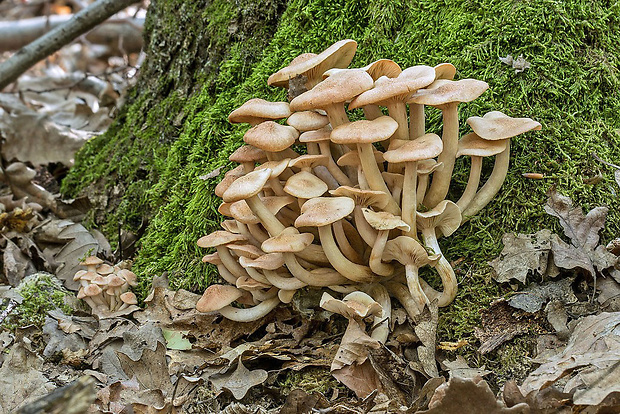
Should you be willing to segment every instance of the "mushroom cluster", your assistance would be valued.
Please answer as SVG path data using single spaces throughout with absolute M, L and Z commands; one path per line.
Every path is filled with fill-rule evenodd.
M 132 271 L 114 266 L 106 264 L 100 259 L 92 255 L 81 262 L 88 269 L 78 271 L 73 278 L 74 281 L 79 281 L 81 285 L 77 297 L 79 299 L 84 299 L 92 309 L 94 314 L 102 314 L 115 312 L 124 310 L 130 306 L 137 304 L 137 299 L 134 293 L 129 291 L 130 286 L 137 286 L 137 277 Z
M 218 211 L 231 219 L 222 222 L 223 229 L 198 239 L 198 246 L 217 249 L 215 253 L 205 256 L 202 261 L 216 265 L 222 278 L 231 285 L 211 285 L 196 306 L 200 312 L 217 312 L 234 321 L 250 321 L 263 317 L 281 302 L 289 303 L 297 290 L 307 287 L 327 288 L 340 293 L 364 292 L 380 305 L 373 333 L 382 343 L 387 339 L 392 297 L 398 300 L 414 320 L 434 300 L 441 307 L 449 305 L 457 293 L 457 281 L 451 265 L 442 253 L 437 238 L 451 236 L 465 219 L 479 212 L 497 193 L 508 172 L 511 137 L 542 127 L 530 118 L 513 118 L 496 111 L 466 120 L 473 131 L 459 139 L 458 104 L 475 100 L 489 87 L 487 83 L 473 79 L 452 80 L 457 70 L 447 62 L 434 67 L 419 65 L 402 70 L 397 63 L 384 58 L 361 68 L 348 68 L 358 45 L 352 40 L 341 40 L 319 54 L 303 54 L 269 78 L 268 85 L 289 88 L 290 103 L 251 99 L 229 115 L 229 122 L 251 124 L 244 136 L 245 143 L 229 157 L 240 165 L 227 173 L 214 192 L 224 200 Z M 456 201 L 447 200 L 456 158 L 462 156 L 471 158 L 471 170 L 466 188 Z M 442 137 L 425 130 L 425 105 L 441 110 L 443 119 Z M 441 278 L 443 290 L 436 290 L 418 276 L 420 267 L 432 266 Z M 481 186 L 482 157 L 494 157 L 494 168 L 485 183 Z M 351 121 L 363 113 L 365 119 Z

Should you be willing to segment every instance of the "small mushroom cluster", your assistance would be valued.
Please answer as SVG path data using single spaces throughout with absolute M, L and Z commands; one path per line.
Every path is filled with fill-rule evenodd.
M 200 238 L 198 246 L 218 250 L 202 259 L 217 266 L 220 276 L 231 285 L 211 285 L 196 306 L 200 312 L 217 312 L 234 321 L 250 321 L 263 317 L 281 302 L 289 303 L 297 290 L 307 287 L 327 287 L 339 293 L 365 292 L 381 306 L 373 331 L 382 343 L 387 339 L 392 297 L 398 300 L 414 320 L 435 299 L 440 307 L 447 306 L 457 294 L 457 281 L 451 265 L 442 253 L 437 238 L 450 236 L 466 218 L 477 213 L 495 196 L 507 175 L 511 137 L 542 127 L 530 118 L 513 118 L 496 111 L 466 120 L 473 131 L 459 139 L 458 104 L 475 100 L 489 87 L 487 83 L 473 79 L 452 80 L 457 70 L 447 62 L 434 67 L 419 65 L 402 70 L 397 63 L 384 58 L 361 68 L 348 68 L 358 45 L 352 40 L 341 40 L 319 54 L 303 54 L 269 78 L 268 85 L 289 88 L 290 103 L 251 99 L 229 115 L 229 122 L 251 124 L 244 136 L 245 143 L 229 157 L 240 165 L 227 173 L 214 192 L 224 200 L 218 211 L 231 219 L 222 222 L 223 229 Z M 471 157 L 471 169 L 467 186 L 458 200 L 447 200 L 456 157 Z M 443 118 L 442 137 L 425 130 L 425 105 L 441 110 Z M 435 268 L 444 287 L 438 292 L 418 276 L 422 266 Z M 494 157 L 494 168 L 485 183 L 481 186 L 482 157 Z M 363 113 L 365 119 L 351 121 L 352 110 L 360 108 L 355 119 Z M 246 307 L 232 306 L 234 301 Z
M 129 291 L 130 286 L 137 286 L 137 277 L 132 271 L 125 269 L 121 269 L 117 266 L 113 266 L 106 264 L 100 259 L 94 256 L 90 256 L 80 263 L 88 268 L 87 269 L 78 271 L 73 278 L 74 281 L 79 281 L 81 285 L 77 297 L 79 299 L 84 299 L 92 309 L 94 314 L 105 314 L 124 310 L 130 306 L 137 304 L 137 299 L 134 293 Z

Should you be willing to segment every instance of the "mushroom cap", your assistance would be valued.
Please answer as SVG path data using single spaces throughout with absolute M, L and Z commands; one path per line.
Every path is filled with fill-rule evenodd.
M 247 238 L 244 236 L 239 234 L 235 234 L 225 231 L 216 231 L 214 232 L 202 237 L 197 241 L 197 246 L 205 248 L 215 247 L 232 243 L 239 241 L 247 241 Z
M 240 165 L 235 168 L 227 172 L 222 180 L 215 186 L 214 192 L 217 196 L 221 198 L 223 194 L 230 185 L 238 178 L 245 174 L 243 165 Z
M 410 227 L 406 222 L 402 221 L 400 217 L 387 212 L 375 212 L 367 208 L 362 208 L 363 215 L 367 222 L 375 229 L 381 231 L 396 229 L 406 231 L 410 231 Z
M 23 183 L 27 183 L 34 179 L 36 175 L 36 171 L 25 164 L 21 162 L 14 162 L 4 169 L 4 172 L 16 183 L 22 184 Z
M 96 271 L 101 275 L 107 275 L 113 273 L 114 269 L 113 266 L 110 265 L 105 263 L 103 263 L 97 267 Z
M 330 139 L 331 132 L 332 130 L 330 126 L 327 126 L 320 129 L 312 131 L 307 131 L 302 133 L 299 137 L 299 141 L 303 143 L 317 142 L 326 141 Z
M 357 41 L 346 39 L 335 43 L 318 55 L 312 54 L 307 54 L 301 55 L 296 58 L 286 67 L 271 75 L 268 79 L 268 85 L 273 86 L 288 87 L 288 81 L 293 78 L 302 75 L 309 79 L 317 79 L 327 70 L 333 68 L 344 68 L 348 67 L 352 60 L 357 48 Z
M 87 272 L 86 270 L 80 270 L 78 271 L 77 271 L 73 278 L 74 281 L 80 280 Z
M 76 296 L 77 299 L 82 299 L 87 296 L 84 293 L 84 288 L 82 287 L 80 287 Z
M 253 98 L 245 102 L 241 107 L 240 107 L 231 112 L 228 118 L 229 122 L 234 123 L 246 123 L 255 124 L 267 120 L 274 120 L 286 118 L 291 114 L 288 102 L 271 102 L 258 98 Z
M 230 209 L 230 216 L 234 218 L 238 221 L 244 224 L 258 224 L 260 220 L 252 211 L 248 204 L 243 200 L 231 204 Z M 276 214 L 284 207 L 294 202 L 296 200 L 289 196 L 270 196 L 262 198 L 262 201 L 265 206 L 272 214 Z
M 489 157 L 503 152 L 507 146 L 507 140 L 486 140 L 481 138 L 475 133 L 469 133 L 461 138 L 458 144 L 458 148 L 456 156 L 458 157 L 466 155 L 468 156 Z
M 313 234 L 309 233 L 300 233 L 295 227 L 288 227 L 278 235 L 265 240 L 261 245 L 261 249 L 267 253 L 294 253 L 302 251 L 306 248 L 311 245 L 314 238 Z
M 227 285 L 210 285 L 205 291 L 196 304 L 196 310 L 200 312 L 210 312 L 219 310 L 226 306 L 227 306 L 242 296 L 243 292 L 239 289 L 233 286 Z
M 98 295 L 102 293 L 102 289 L 96 284 L 90 284 L 84 288 L 83 291 L 84 295 L 89 297 Z
M 356 151 L 349 151 L 343 155 L 336 161 L 337 165 L 342 166 L 357 166 L 361 165 L 361 161 L 359 157 L 359 153 Z M 375 157 L 375 161 L 378 163 L 382 163 L 385 160 L 382 152 L 375 149 L 373 149 L 373 153 Z
M 299 112 L 296 112 L 289 116 L 286 123 L 301 132 L 306 131 L 317 130 L 326 126 L 329 124 L 329 120 L 327 116 L 319 114 L 315 111 L 303 111 Z
M 225 220 L 221 223 L 220 224 L 222 228 L 226 231 L 237 234 L 241 233 L 239 231 L 238 224 L 236 220 L 232 220 L 228 219 L 230 220 Z
M 112 288 L 122 286 L 127 281 L 122 277 L 117 276 L 119 275 L 111 275 L 108 280 L 108 286 Z
M 452 80 L 456 73 L 456 68 L 450 63 L 442 63 L 434 66 L 435 74 L 435 80 L 440 79 L 445 79 Z
M 373 120 L 360 120 L 346 124 L 340 125 L 333 130 L 330 137 L 331 141 L 338 144 L 358 144 L 371 143 L 383 141 L 391 137 L 396 131 L 399 125 L 395 120 L 388 116 L 382 116 Z
M 463 79 L 458 81 L 454 81 L 446 79 L 438 79 L 425 89 L 418 90 L 408 101 L 410 103 L 424 104 L 429 106 L 440 107 L 449 103 L 462 102 L 469 102 L 479 97 L 483 92 L 487 90 L 489 86 L 486 82 L 474 79 Z
M 111 280 L 107 277 L 101 276 L 102 275 L 98 275 L 92 279 L 91 282 L 92 283 L 101 286 L 106 286 L 109 284 L 109 280 Z
M 233 162 L 241 163 L 248 162 L 260 162 L 265 159 L 266 159 L 266 155 L 264 151 L 251 145 L 242 145 L 229 156 L 229 160 Z
M 218 207 L 218 211 L 221 215 L 229 217 L 232 217 L 231 211 L 230 210 L 232 203 L 228 203 L 224 202 L 219 205 Z
M 356 291 L 347 295 L 341 300 L 336 299 L 326 292 L 323 293 L 320 302 L 321 307 L 331 312 L 339 314 L 348 318 L 354 318 L 359 319 L 371 316 L 378 316 L 382 314 L 382 306 L 366 293 Z
M 285 264 L 284 256 L 280 253 L 267 253 L 269 254 L 264 254 L 254 259 L 251 259 L 247 257 L 240 257 L 239 262 L 244 268 L 248 267 L 261 269 L 274 270 L 281 268 Z
M 428 264 L 433 265 L 437 263 L 441 256 L 437 254 L 430 256 L 428 254 L 424 247 L 416 240 L 411 237 L 405 236 L 399 236 L 391 240 L 388 240 L 383 253 L 382 260 L 387 261 L 395 260 L 404 265 L 413 265 L 419 268 Z
M 290 126 L 281 125 L 273 121 L 265 121 L 249 129 L 244 135 L 243 140 L 247 143 L 268 152 L 279 152 L 285 150 L 293 144 L 299 136 L 299 132 L 294 128 Z
M 264 252 L 256 246 L 248 244 L 241 245 L 239 244 L 231 244 L 226 247 L 235 253 L 239 257 L 246 257 L 252 259 L 254 259 L 264 255 Z
M 240 289 L 252 291 L 250 290 L 258 290 L 268 288 L 272 286 L 253 279 L 247 276 L 242 276 L 236 279 L 236 287 Z
M 286 158 L 286 159 L 274 161 L 269 161 L 262 164 L 256 167 L 255 170 L 260 170 L 268 168 L 272 170 L 270 177 L 270 179 L 276 178 L 286 170 L 290 161 L 290 158 Z
M 126 292 L 120 295 L 120 297 L 121 301 L 129 305 L 134 305 L 138 304 L 136 295 L 132 292 Z
M 361 94 L 351 101 L 348 109 L 353 109 L 372 104 L 386 105 L 389 101 L 400 101 L 404 102 L 419 89 L 425 87 L 430 84 L 435 80 L 435 71 L 432 67 L 420 65 L 408 68 L 403 71 L 395 78 L 381 77 L 376 80 L 373 88 Z
M 90 256 L 80 262 L 80 264 L 88 266 L 89 265 L 99 265 L 104 263 L 103 260 L 102 260 L 95 256 Z
M 322 165 L 324 166 L 328 164 L 329 157 L 326 153 L 325 155 L 302 155 L 291 160 L 287 166 L 301 169 L 306 168 L 313 168 Z
M 204 263 L 208 263 L 216 265 L 222 264 L 222 262 L 217 251 L 213 253 L 208 255 L 203 256 L 202 261 Z
M 246 199 L 258 194 L 263 188 L 266 183 L 270 178 L 272 171 L 268 168 L 265 169 L 255 170 L 235 180 L 222 195 L 222 199 L 226 202 L 234 202 Z
M 331 224 L 349 215 L 355 209 L 355 203 L 351 198 L 345 197 L 316 197 L 305 202 L 301 209 L 301 215 L 296 219 L 294 224 L 296 228 L 314 226 L 319 227 Z
M 292 100 L 290 104 L 293 111 L 300 111 L 325 108 L 338 103 L 343 103 L 348 101 L 373 87 L 373 81 L 370 75 L 363 70 L 355 69 L 341 71 L 327 78 L 308 91 L 303 93 Z
M 443 200 L 432 209 L 426 212 L 416 212 L 416 222 L 419 228 L 422 229 L 435 228 L 444 236 L 448 236 L 455 232 L 460 226 L 462 218 L 460 209 L 454 202 L 447 200 Z
M 497 140 L 510 138 L 529 131 L 538 130 L 542 128 L 540 123 L 529 118 L 513 118 L 506 115 L 499 111 L 493 111 L 486 114 L 482 117 L 469 117 L 466 122 L 470 125 L 476 134 L 480 137 L 487 140 Z
M 404 176 L 403 174 L 387 172 L 381 172 L 382 176 L 386 184 L 391 191 L 393 190 L 395 186 L 402 188 L 404 183 Z
M 131 286 L 137 286 L 138 282 L 137 281 L 137 276 L 135 273 L 128 269 L 122 269 L 117 272 L 117 276 L 118 276 L 122 278 Z
M 390 147 L 398 147 L 395 149 L 390 149 L 383 154 L 385 160 L 391 163 L 397 163 L 419 161 L 436 157 L 443 151 L 443 143 L 440 137 L 435 134 L 430 133 L 422 136 L 411 141 L 405 141 L 403 145 L 397 146 L 402 143 L 397 140 L 390 145 Z
M 418 175 L 424 175 L 433 173 L 435 171 L 443 169 L 444 164 L 433 159 L 429 159 L 427 160 L 423 160 L 418 163 L 417 170 Z
M 309 199 L 321 196 L 329 189 L 326 183 L 311 173 L 306 171 L 302 171 L 290 177 L 283 188 L 286 193 L 301 199 Z
M 100 276 L 95 272 L 88 271 L 82 275 L 81 278 L 82 280 L 91 281 L 95 278 L 95 277 Z
M 388 59 L 379 59 L 359 69 L 364 70 L 372 77 L 374 81 L 383 76 L 387 76 L 389 78 L 393 78 L 398 76 L 402 71 L 402 70 L 398 64 L 392 60 Z M 327 71 L 322 75 L 324 79 L 343 69 L 334 68 Z
M 334 196 L 339 196 L 348 197 L 353 200 L 355 205 L 366 207 L 372 206 L 380 209 L 384 209 L 390 201 L 391 196 L 382 191 L 366 190 L 362 190 L 357 188 L 346 186 L 341 186 L 334 190 L 330 190 L 330 194 Z

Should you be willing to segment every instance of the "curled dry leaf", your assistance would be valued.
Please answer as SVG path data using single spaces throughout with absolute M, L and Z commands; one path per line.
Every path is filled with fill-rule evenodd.
M 268 375 L 266 371 L 261 369 L 251 371 L 244 366 L 239 356 L 237 366 L 235 369 L 224 374 L 219 374 L 208 377 L 218 391 L 225 389 L 231 392 L 236 399 L 242 399 L 251 387 L 261 384 L 266 380 Z

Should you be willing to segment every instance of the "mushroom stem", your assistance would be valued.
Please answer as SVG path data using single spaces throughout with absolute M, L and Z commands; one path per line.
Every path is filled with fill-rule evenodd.
M 414 140 L 419 137 L 425 135 L 425 118 L 424 105 L 422 104 L 410 103 L 409 106 L 410 126 L 409 129 L 409 139 Z
M 257 305 L 250 308 L 242 309 L 235 308 L 231 306 L 227 306 L 219 310 L 219 313 L 227 319 L 238 322 L 249 322 L 257 320 L 265 316 L 280 303 L 280 299 L 276 296 L 264 301 Z
M 405 162 L 405 171 L 402 196 L 402 220 L 412 228 L 406 234 L 415 239 L 417 239 L 416 223 L 417 197 L 417 161 Z
M 389 276 L 394 272 L 394 267 L 391 265 L 383 263 L 381 260 L 383 253 L 389 234 L 389 230 L 380 230 L 374 244 L 373 245 L 369 260 L 369 265 L 373 272 L 379 275 L 384 276 Z
M 482 167 L 482 157 L 478 156 L 471 156 L 471 167 L 467 185 L 461 197 L 456 203 L 463 212 L 475 197 L 479 185 Z
M 246 202 L 249 206 L 255 215 L 259 217 L 263 225 L 267 230 L 271 236 L 276 236 L 282 232 L 286 228 L 276 217 L 264 204 L 256 194 L 246 199 Z
M 217 267 L 219 275 L 226 281 L 231 284 L 234 285 L 236 284 L 237 277 L 230 272 L 223 264 L 216 264 Z
M 392 138 L 393 139 L 409 140 L 408 124 L 407 117 L 407 110 L 406 105 L 403 101 L 394 99 L 388 102 L 387 105 L 389 116 L 395 120 L 399 124 L 398 128 Z
M 258 282 L 270 285 L 272 285 L 266 277 L 257 270 L 253 268 L 249 267 L 245 268 L 245 269 L 251 278 Z
M 296 290 L 304 287 L 308 285 L 308 284 L 294 277 L 284 277 L 280 275 L 276 272 L 272 270 L 264 270 L 264 274 L 267 279 L 269 283 L 278 288 L 284 290 Z
M 345 233 L 343 228 L 342 221 L 335 222 L 333 228 L 337 243 L 344 255 L 350 260 L 354 262 L 360 264 L 364 262 L 357 252 L 351 245 Z
M 237 261 L 232 255 L 225 245 L 215 246 L 222 264 L 235 276 L 235 279 L 242 276 L 249 276 L 243 267 L 239 265 Z
M 426 191 L 428 187 L 429 178 L 429 174 L 423 174 L 418 178 L 417 191 L 417 200 L 424 200 L 424 197 L 426 193 Z
M 390 281 L 382 283 L 386 288 L 391 296 L 395 297 L 401 304 L 405 309 L 411 318 L 415 321 L 421 313 L 422 309 L 419 309 L 418 305 L 405 285 L 395 281 Z
M 339 249 L 334 239 L 332 232 L 331 225 L 327 225 L 318 227 L 319 235 L 324 251 L 331 264 L 337 271 L 348 279 L 358 282 L 372 282 L 376 280 L 376 277 L 369 267 L 357 264 L 352 262 L 345 257 Z M 333 285 L 338 283 L 329 283 Z
M 331 153 L 329 141 L 320 141 L 319 144 L 320 151 L 322 155 L 329 155 L 327 167 L 328 170 L 337 181 L 341 185 L 351 186 L 352 183 L 348 176 L 344 173 L 336 163 L 333 158 Z
M 238 221 L 237 222 L 237 229 L 239 233 L 240 234 L 246 237 L 250 243 L 258 247 L 260 247 L 260 246 L 262 242 L 251 233 L 247 225 Z
M 331 269 L 321 268 L 326 270 L 325 271 L 317 272 L 310 272 L 300 265 L 293 253 L 283 253 L 286 265 L 292 275 L 301 281 L 309 285 L 318 287 L 342 284 L 348 282 L 348 280 L 337 272 Z
M 378 234 L 376 230 L 372 228 L 366 220 L 364 216 L 360 205 L 356 205 L 354 211 L 354 218 L 356 227 L 360 235 L 364 241 L 368 246 L 374 246 Z
M 382 308 L 382 312 L 380 316 L 374 316 L 374 323 L 371 335 L 372 338 L 377 340 L 383 344 L 387 341 L 390 329 L 389 329 L 391 314 L 391 302 L 390 297 L 385 287 L 380 284 L 373 284 L 368 289 L 368 293 L 374 300 L 380 304 Z
M 507 145 L 505 150 L 497 155 L 496 156 L 494 167 L 490 176 L 487 181 L 478 192 L 470 203 L 463 212 L 463 221 L 466 221 L 466 216 L 470 217 L 476 214 L 490 202 L 500 189 L 506 177 L 509 165 L 510 155 L 510 140 L 507 140 Z
M 431 185 L 424 201 L 424 205 L 429 208 L 436 206 L 439 202 L 443 201 L 448 192 L 458 148 L 459 125 L 458 122 L 458 102 L 447 103 L 442 109 L 443 125 L 442 139 L 443 143 L 443 150 L 436 161 L 443 163 L 443 169 L 435 171 Z
M 387 194 L 391 194 L 385 182 L 377 165 L 374 154 L 372 143 L 360 143 L 362 144 L 357 144 L 362 168 L 364 176 L 371 190 L 377 191 L 381 191 Z M 400 215 L 401 211 L 398 205 L 394 199 L 390 198 L 388 205 L 385 207 L 385 211 L 395 215 Z
M 345 124 L 350 122 L 346 113 L 343 103 L 335 103 L 327 106 L 323 108 L 326 112 L 330 122 L 333 129 L 340 125 Z
M 435 267 L 442 281 L 443 287 L 443 291 L 439 292 L 434 289 L 423 280 L 423 289 L 427 297 L 431 298 L 431 300 L 438 299 L 438 307 L 445 307 L 453 301 L 457 293 L 458 283 L 453 268 L 443 254 L 438 243 L 436 235 L 436 231 L 433 227 L 428 229 L 422 229 L 426 246 L 432 248 L 435 254 L 440 254 L 441 256 Z
M 264 232 L 258 224 L 247 224 L 247 228 L 250 234 L 257 240 L 261 243 L 265 241 L 265 240 L 269 238 L 269 235 Z
M 407 285 L 413 299 L 421 314 L 423 310 L 425 305 L 430 303 L 429 299 L 425 294 L 421 287 L 418 272 L 419 269 L 415 265 L 409 264 L 405 266 Z
M 383 116 L 383 112 L 381 110 L 378 105 L 371 104 L 363 106 L 363 110 L 365 118 L 365 119 L 369 120 L 373 120 L 382 116 Z

